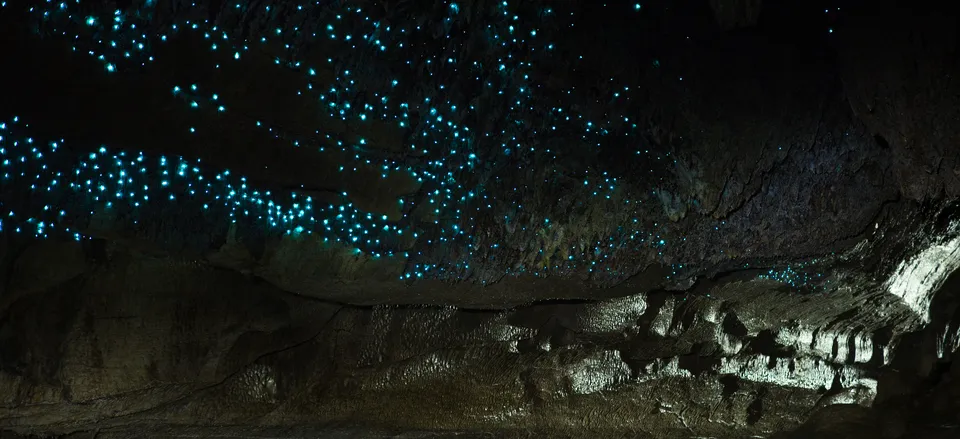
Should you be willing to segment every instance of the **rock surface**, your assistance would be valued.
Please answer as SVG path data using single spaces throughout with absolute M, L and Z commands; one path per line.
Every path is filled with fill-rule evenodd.
M 78 438 L 179 437 L 455 437 L 828 438 L 953 438 L 960 435 L 960 367 L 952 361 L 960 346 L 960 225 L 956 205 L 960 190 L 959 123 L 956 11 L 923 12 L 923 6 L 843 5 L 845 12 L 751 1 L 650 2 L 641 6 L 571 2 L 553 7 L 477 0 L 431 6 L 408 2 L 359 2 L 356 11 L 272 1 L 191 3 L 170 0 L 51 5 L 4 4 L 1 30 L 13 76 L 0 104 L 3 172 L 0 189 L 0 438 L 36 435 Z M 338 43 L 318 43 L 314 33 L 339 32 Z M 549 17 L 575 15 L 576 33 Z M 342 36 L 353 31 L 366 50 Z

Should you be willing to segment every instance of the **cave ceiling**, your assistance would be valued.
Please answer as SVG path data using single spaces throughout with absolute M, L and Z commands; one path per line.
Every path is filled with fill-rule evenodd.
M 824 1 L 783 4 L 758 0 L 610 1 L 295 1 L 68 0 L 0 2 L 6 78 L 0 101 L 0 231 L 3 237 L 0 309 L 0 428 L 61 434 L 98 428 L 118 437 L 131 437 L 131 422 L 208 426 L 241 424 L 252 416 L 265 426 L 344 422 L 417 431 L 484 431 L 516 428 L 638 432 L 653 437 L 764 437 L 804 425 L 813 410 L 830 405 L 874 406 L 888 400 L 883 378 L 908 354 L 918 357 L 920 375 L 933 373 L 960 346 L 951 275 L 959 266 L 960 95 L 956 12 L 901 2 Z M 461 395 L 465 415 L 451 418 L 445 394 Z M 107 345 L 126 334 L 121 346 L 141 360 L 131 360 Z M 557 423 L 583 411 L 596 414 L 592 419 Z M 381 413 L 378 397 L 398 402 Z M 655 414 L 629 420 L 624 410 Z

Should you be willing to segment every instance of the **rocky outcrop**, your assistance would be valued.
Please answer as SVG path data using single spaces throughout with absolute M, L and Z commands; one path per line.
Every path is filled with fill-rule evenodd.
M 531 429 L 559 434 L 589 431 L 657 437 L 737 437 L 763 435 L 797 426 L 815 409 L 837 404 L 871 405 L 877 394 L 877 383 L 901 335 L 922 322 L 909 305 L 885 290 L 861 291 L 850 289 L 803 295 L 784 290 L 772 279 L 718 281 L 683 294 L 660 291 L 598 301 L 544 302 L 502 310 L 415 306 L 349 306 L 293 295 L 232 270 L 112 245 L 102 252 L 69 242 L 30 244 L 18 252 L 0 325 L 0 375 L 5 407 L 0 415 L 4 429 L 59 433 L 99 430 L 105 437 L 148 425 L 195 425 L 198 429 L 252 422 L 264 428 L 293 428 L 299 425 L 364 425 L 370 435 L 382 429 L 514 432 Z M 56 265 L 43 264 L 59 255 L 76 255 Z M 858 311 L 869 307 L 886 310 L 885 316 Z

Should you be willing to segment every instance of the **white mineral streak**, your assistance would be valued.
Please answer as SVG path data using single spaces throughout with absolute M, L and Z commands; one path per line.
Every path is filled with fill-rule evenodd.
M 793 348 L 800 352 L 814 351 L 815 336 L 815 332 L 805 325 L 796 325 L 785 327 L 776 333 L 775 340 L 780 345 Z M 820 351 L 815 353 L 820 356 Z
M 743 347 L 743 343 L 740 338 L 727 333 L 722 329 L 724 328 L 720 324 L 714 325 L 714 337 L 719 346 L 722 353 L 727 356 L 739 353 Z
M 721 315 L 720 310 L 720 305 L 725 302 L 718 300 L 712 301 L 704 306 L 700 316 L 703 321 L 714 324 L 719 324 L 726 315 L 725 314 Z
M 630 379 L 630 371 L 617 351 L 607 350 L 594 353 L 576 363 L 569 366 L 568 373 L 572 392 L 576 394 L 591 394 L 626 381 Z
M 519 353 L 518 342 L 521 340 L 533 338 L 536 334 L 536 329 L 514 326 L 507 324 L 505 316 L 499 317 L 484 326 L 476 336 L 477 339 L 483 341 L 490 340 L 502 343 L 506 345 L 508 351 L 512 353 Z
M 948 276 L 960 266 L 960 235 L 941 243 L 933 245 L 924 250 L 912 258 L 902 261 L 894 273 L 887 281 L 885 285 L 889 293 L 898 297 L 920 317 L 924 323 L 929 323 L 929 306 L 933 295 L 942 285 Z M 953 228 L 957 228 L 956 223 Z
M 582 330 L 590 332 L 617 332 L 636 325 L 636 323 L 646 310 L 646 294 L 637 294 L 635 295 L 601 302 L 587 306 L 580 318 L 580 325 Z
M 813 335 L 812 340 L 809 346 L 809 349 L 811 353 L 817 356 L 833 360 L 833 348 L 836 336 L 828 331 L 818 329 L 818 330 L 813 331 Z
M 657 359 L 645 366 L 639 377 L 638 381 L 642 382 L 656 379 L 660 379 L 668 377 L 691 377 L 692 375 L 688 370 L 679 368 L 679 357 L 673 357 L 669 358 Z
M 940 333 L 936 341 L 937 358 L 944 358 L 946 352 L 950 352 L 949 347 L 950 342 L 948 332 L 944 331 L 945 332 Z
M 835 391 L 825 395 L 816 404 L 820 407 L 838 404 L 856 404 L 870 407 L 875 399 L 877 391 L 877 381 L 873 379 L 862 378 L 853 385 Z
M 796 325 L 783 328 L 777 332 L 775 340 L 779 345 L 795 348 L 797 352 L 827 359 L 834 362 L 841 363 L 851 360 L 855 363 L 868 363 L 872 358 L 874 348 L 871 333 L 863 331 L 843 330 L 838 331 L 819 329 L 814 330 L 802 325 Z M 855 351 L 850 352 L 851 340 Z M 836 346 L 836 354 L 833 353 Z
M 248 367 L 239 377 L 239 382 L 242 388 L 242 399 L 246 401 L 267 402 L 272 402 L 276 400 L 277 388 L 274 371 L 271 367 L 260 364 L 255 364 Z
M 833 362 L 840 363 L 845 363 L 850 357 L 850 347 L 848 341 L 848 334 L 841 332 L 828 331 L 831 333 L 826 336 L 832 336 L 834 346 L 836 349 L 836 354 L 829 357 Z
M 674 299 L 670 296 L 665 302 L 654 319 L 651 325 L 651 331 L 656 334 L 662 336 L 666 336 L 670 328 L 670 325 L 673 318 L 674 306 Z
M 543 352 L 547 352 L 551 351 L 552 347 L 552 345 L 549 339 L 545 338 L 540 340 L 537 344 L 537 348 L 541 351 Z
M 853 359 L 855 363 L 866 363 L 872 360 L 874 348 L 871 335 L 872 334 L 860 331 L 851 335 L 854 339 L 855 351 Z
M 504 342 L 516 344 L 517 341 L 534 337 L 537 331 L 535 329 L 511 325 L 507 323 L 506 313 L 503 313 L 490 321 L 482 327 L 476 335 L 476 338 L 481 341 L 491 340 L 499 342 Z
M 944 358 L 957 350 L 960 346 L 960 327 L 951 327 L 954 325 L 948 325 L 942 331 L 937 339 L 937 350 L 938 358 Z
M 858 369 L 848 366 L 834 366 L 818 358 L 800 357 L 794 357 L 792 371 L 789 358 L 779 359 L 771 366 L 771 360 L 769 356 L 758 354 L 749 356 L 724 358 L 721 361 L 720 374 L 734 374 L 743 379 L 791 387 L 811 389 L 830 388 L 833 382 L 834 376 L 839 372 L 842 384 L 846 387 L 857 385 L 864 379 Z

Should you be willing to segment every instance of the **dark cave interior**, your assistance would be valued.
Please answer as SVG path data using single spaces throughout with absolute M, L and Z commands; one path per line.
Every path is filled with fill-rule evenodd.
M 960 291 L 960 107 L 959 6 L 923 1 L 654 0 L 650 1 L 415 0 L 63 0 L 0 0 L 0 38 L 6 65 L 0 107 L 0 438 L 305 437 L 944 438 L 960 436 Z

